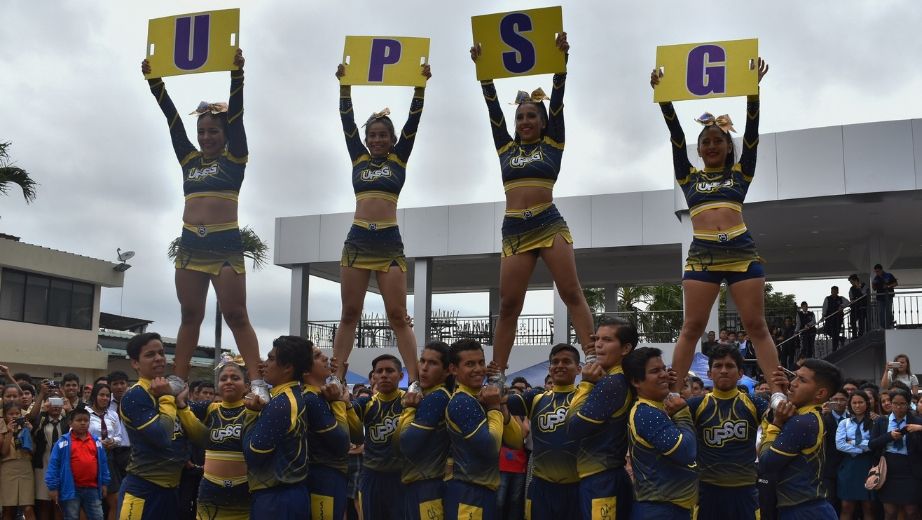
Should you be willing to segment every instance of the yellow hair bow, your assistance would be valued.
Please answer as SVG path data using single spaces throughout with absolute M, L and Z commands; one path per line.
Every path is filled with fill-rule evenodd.
M 731 118 L 726 114 L 714 117 L 715 116 L 707 111 L 698 118 L 695 121 L 706 127 L 709 126 L 716 126 L 726 133 L 732 132 L 737 133 L 733 125 Z
M 389 116 L 391 112 L 389 108 L 385 107 L 384 109 L 379 112 L 373 113 L 366 121 L 363 127 L 368 125 L 377 120 Z
M 203 101 L 198 105 L 197 109 L 189 114 L 193 116 L 200 116 L 204 114 L 209 113 L 213 115 L 217 115 L 228 111 L 228 104 L 224 102 L 208 103 Z
M 524 103 L 538 103 L 550 99 L 541 88 L 537 88 L 530 94 L 525 91 L 518 91 L 515 100 L 513 104 L 518 105 Z

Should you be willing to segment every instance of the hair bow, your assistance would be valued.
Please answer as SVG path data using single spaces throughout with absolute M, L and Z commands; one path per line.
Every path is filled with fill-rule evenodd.
M 709 126 L 716 126 L 726 133 L 732 132 L 737 133 L 733 125 L 731 118 L 726 114 L 714 117 L 715 116 L 707 111 L 698 118 L 695 121 L 706 127 Z
M 199 116 L 209 113 L 213 115 L 217 115 L 228 111 L 228 104 L 224 102 L 208 103 L 203 101 L 198 104 L 197 109 L 188 115 Z
M 518 105 L 524 103 L 538 103 L 550 99 L 541 88 L 537 88 L 530 94 L 525 91 L 518 91 L 515 100 L 513 104 Z
M 222 355 L 221 361 L 216 368 L 218 372 L 225 366 L 232 363 L 237 365 L 240 367 L 245 367 L 245 363 L 242 355 L 232 356 L 226 353 Z
M 389 116 L 391 112 L 389 108 L 385 107 L 384 109 L 379 112 L 375 112 L 367 119 L 365 124 L 363 124 L 363 127 L 368 125 L 379 119 L 381 119 Z

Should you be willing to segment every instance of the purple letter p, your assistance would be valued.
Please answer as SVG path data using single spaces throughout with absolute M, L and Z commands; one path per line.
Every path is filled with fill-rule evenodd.
M 391 39 L 373 39 L 370 58 L 368 78 L 368 82 L 382 82 L 384 73 L 385 66 L 395 64 L 399 62 L 401 55 L 401 45 L 399 41 Z

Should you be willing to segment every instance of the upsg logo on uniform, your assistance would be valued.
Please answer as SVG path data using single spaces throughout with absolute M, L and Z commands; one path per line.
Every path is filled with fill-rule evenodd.
M 348 85 L 426 86 L 426 78 L 422 76 L 422 66 L 428 63 L 430 39 L 426 38 L 406 37 L 347 36 L 345 42 L 343 60 L 345 66 L 345 75 L 341 80 L 341 84 Z
M 529 75 L 566 72 L 565 55 L 556 48 L 556 37 L 563 30 L 562 10 L 560 6 L 547 8 L 493 14 L 471 17 L 474 45 L 481 45 L 482 53 L 476 64 L 477 79 L 482 80 Z
M 235 70 L 234 56 L 239 45 L 239 9 L 224 10 L 186 14 L 149 20 L 147 56 L 151 66 L 151 73 L 148 78 L 207 72 Z
M 654 102 L 661 102 L 718 97 L 728 97 L 758 94 L 758 39 L 753 39 L 666 46 L 657 46 L 656 59 L 656 68 L 661 76 L 660 83 L 654 90 Z

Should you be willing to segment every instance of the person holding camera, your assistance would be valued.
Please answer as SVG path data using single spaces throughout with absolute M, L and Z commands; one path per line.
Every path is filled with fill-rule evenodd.
M 3 404 L 3 421 L 0 421 L 0 474 L 0 501 L 3 505 L 3 520 L 15 520 L 17 507 L 22 507 L 26 520 L 34 520 L 34 476 L 31 465 L 33 446 L 31 434 L 31 424 L 22 414 L 21 405 L 18 401 Z
M 34 448 L 32 458 L 32 467 L 34 472 L 35 492 L 37 518 L 44 520 L 55 518 L 55 508 L 50 496 L 44 477 L 50 461 L 51 449 L 61 436 L 67 433 L 70 429 L 69 418 L 64 411 L 65 399 L 61 396 L 60 391 L 54 381 L 44 380 L 40 387 L 39 399 L 35 402 L 42 404 L 34 406 L 30 421 L 38 426 L 32 431 Z

